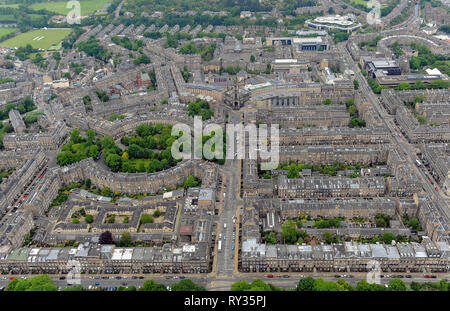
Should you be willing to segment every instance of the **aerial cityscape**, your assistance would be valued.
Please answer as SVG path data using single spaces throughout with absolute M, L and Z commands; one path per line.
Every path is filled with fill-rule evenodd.
M 443 0 L 0 0 L 0 291 L 438 291 L 450 291 L 450 1 Z M 267 302 L 260 296 L 252 304 L 259 307 Z M 184 305 L 196 305 L 194 296 Z

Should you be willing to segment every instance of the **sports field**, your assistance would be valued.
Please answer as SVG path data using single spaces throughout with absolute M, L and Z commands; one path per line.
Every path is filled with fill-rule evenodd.
M 0 28 L 0 38 L 4 36 L 5 35 L 18 31 L 18 28 Z
M 74 8 L 66 8 L 68 1 L 57 1 L 55 2 L 35 3 L 29 6 L 31 9 L 38 10 L 45 9 L 49 11 L 58 13 L 64 15 L 70 12 Z M 81 15 L 83 16 L 87 14 L 95 11 L 104 7 L 105 3 L 113 1 L 111 0 L 81 0 L 80 3 Z
M 61 28 L 55 29 L 50 28 L 48 29 L 43 29 L 33 30 L 16 36 L 0 43 L 0 47 L 1 46 L 12 48 L 18 47 L 25 46 L 30 43 L 33 48 L 48 50 L 52 45 L 58 45 L 72 30 L 69 28 Z
M 0 8 L 7 7 L 14 8 L 18 8 L 19 6 L 19 4 L 0 4 Z

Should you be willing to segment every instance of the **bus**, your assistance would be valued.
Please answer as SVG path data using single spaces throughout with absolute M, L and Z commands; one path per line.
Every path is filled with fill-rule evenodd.
M 416 165 L 419 167 L 421 167 L 421 162 L 420 161 L 416 159 Z
M 218 252 L 221 252 L 222 241 L 220 239 L 218 242 Z

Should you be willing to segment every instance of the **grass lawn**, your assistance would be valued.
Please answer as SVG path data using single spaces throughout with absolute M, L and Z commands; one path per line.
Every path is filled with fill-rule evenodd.
M 43 29 L 33 30 L 16 36 L 5 41 L 0 43 L 0 47 L 1 46 L 12 48 L 23 46 L 26 46 L 27 44 L 31 44 L 33 48 L 38 48 L 46 50 L 50 48 L 53 45 L 58 45 L 72 30 L 68 28 L 64 28 L 56 29 L 48 28 L 50 29 Z
M 0 15 L 0 21 L 14 21 L 16 20 L 14 16 L 15 15 Z
M 30 6 L 31 9 L 38 10 L 45 9 L 49 11 L 55 12 L 60 14 L 65 15 L 73 8 L 66 8 L 68 1 L 57 1 L 55 2 L 35 3 Z M 81 0 L 80 3 L 81 15 L 83 16 L 87 14 L 95 11 L 104 7 L 105 3 L 113 1 L 111 0 Z
M 353 4 L 360 4 L 365 6 L 368 2 L 368 0 L 351 0 L 350 2 Z
M 0 8 L 8 7 L 11 8 L 18 8 L 19 6 L 19 4 L 0 4 Z
M 2 37 L 8 34 L 18 31 L 18 28 L 0 28 L 0 37 Z

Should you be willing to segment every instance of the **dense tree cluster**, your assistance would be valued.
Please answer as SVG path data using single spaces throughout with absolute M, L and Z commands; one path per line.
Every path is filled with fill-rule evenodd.
M 146 55 L 146 54 L 142 53 L 138 57 L 133 60 L 133 62 L 135 65 L 146 64 L 150 64 L 151 62 L 150 58 Z
M 153 280 L 146 280 L 140 289 L 140 291 L 167 291 L 167 289 L 165 285 L 160 283 L 158 283 Z
M 118 171 L 134 173 L 137 172 L 155 172 L 167 169 L 176 165 L 178 161 L 173 158 L 171 152 L 172 143 L 178 138 L 171 135 L 172 126 L 166 126 L 160 123 L 154 125 L 150 124 L 142 124 L 137 127 L 135 135 L 125 136 L 121 139 L 121 143 L 128 147 L 124 152 L 114 144 L 114 140 L 106 142 L 104 156 L 105 161 L 112 171 Z
M 200 54 L 202 58 L 202 60 L 207 61 L 211 61 L 214 55 L 215 47 L 216 49 L 216 44 L 214 43 L 210 45 L 208 44 L 197 47 L 194 42 L 189 42 L 191 43 L 187 43 L 180 48 L 180 53 L 183 54 Z
M 381 86 L 375 79 L 371 78 L 370 78 L 368 80 L 369 87 L 370 86 L 374 93 L 379 94 L 381 94 L 381 90 L 384 89 L 388 88 L 384 86 Z
M 201 180 L 200 179 L 196 177 L 191 175 L 192 176 L 187 176 L 189 177 L 185 180 L 184 185 L 186 187 L 196 187 L 200 185 L 201 184 Z
M 389 215 L 381 214 L 377 214 L 375 217 L 376 225 L 377 227 L 382 228 L 386 228 L 390 227 L 390 217 Z
M 275 286 L 271 284 L 263 282 L 261 279 L 256 279 L 251 282 L 253 283 L 249 283 L 246 281 L 240 281 L 233 283 L 231 287 L 231 291 L 281 291 L 281 288 Z
M 95 91 L 97 95 L 97 96 L 102 102 L 106 102 L 109 101 L 109 97 L 106 92 L 107 91 L 101 90 L 97 90 Z
M 189 110 L 188 115 L 193 117 L 196 116 L 201 116 L 203 121 L 211 118 L 214 114 L 212 110 L 211 110 L 207 101 L 199 99 L 198 98 L 195 102 L 191 102 L 188 104 L 189 108 Z
M 9 291 L 57 291 L 58 287 L 54 284 L 52 280 L 46 273 L 42 275 L 34 276 L 28 279 L 21 279 L 23 280 L 14 279 L 9 282 L 7 288 L 4 290 Z
M 441 31 L 445 32 L 446 34 L 450 34 L 450 24 L 445 24 L 439 27 L 440 32 Z
M 156 32 L 146 32 L 142 35 L 145 37 L 152 39 L 158 39 L 162 37 L 162 34 L 158 31 L 154 31 Z
M 62 47 L 66 50 L 71 50 L 73 46 L 76 41 L 85 31 L 83 28 L 76 26 L 78 27 L 74 27 L 72 32 L 62 41 Z
M 305 242 L 308 242 L 310 239 L 308 235 L 305 231 L 299 230 L 297 229 L 297 225 L 294 221 L 290 220 L 289 220 L 282 224 L 282 236 L 285 244 L 294 244 L 298 243 L 301 244 Z
M 62 166 L 68 165 L 77 162 L 81 161 L 83 159 L 91 157 L 94 159 L 98 159 L 101 148 L 101 141 L 95 138 L 95 133 L 91 130 L 87 130 L 87 138 L 82 137 L 79 130 L 75 129 L 70 132 L 70 139 L 68 144 L 64 145 L 61 151 L 57 157 L 57 163 Z
M 340 42 L 348 40 L 350 34 L 345 32 L 340 32 L 342 31 L 335 29 L 331 29 L 333 30 L 329 30 L 329 34 L 333 36 L 333 40 L 335 44 Z
M 99 238 L 99 243 L 102 244 L 113 244 L 113 237 L 111 232 L 110 231 L 106 231 L 102 233 L 101 234 Z
M 148 74 L 150 79 L 150 83 L 147 89 L 147 90 L 151 91 L 156 89 L 157 87 L 156 75 L 154 70 L 153 69 L 148 72 Z
M 196 284 L 191 280 L 187 278 L 181 280 L 177 283 L 173 283 L 171 286 L 171 290 L 174 291 L 205 291 L 205 288 Z
M 318 165 L 313 165 L 298 163 L 297 164 L 293 163 L 284 163 L 279 165 L 279 169 L 284 170 L 288 170 L 287 178 L 299 178 L 300 174 L 299 172 L 305 169 L 310 169 L 314 172 L 318 172 L 321 174 L 327 175 L 336 176 L 338 171 L 351 170 L 358 174 L 361 168 L 368 168 L 368 165 L 363 165 L 359 163 L 353 164 L 338 163 Z M 355 178 L 360 175 L 356 175 Z
M 94 57 L 102 61 L 107 61 L 111 58 L 112 54 L 112 52 L 106 49 L 100 45 L 100 41 L 94 37 L 92 37 L 88 40 L 83 42 L 78 43 L 77 46 L 78 51 L 82 51 L 89 55 Z
M 221 67 L 221 73 L 227 73 L 231 75 L 235 75 L 242 70 L 241 69 L 239 66 L 228 66 L 226 67 Z
M 338 217 L 334 218 L 324 219 L 322 217 L 318 217 L 318 218 L 314 220 L 314 227 L 321 228 L 339 228 L 340 226 L 340 221 L 344 220 L 343 219 Z
M 126 37 L 119 38 L 118 36 L 114 36 L 110 38 L 112 42 L 129 50 L 136 51 L 143 47 L 143 41 L 141 40 L 135 40 L 133 41 Z
M 4 108 L 0 110 L 0 120 L 4 120 L 9 118 L 9 114 L 10 110 L 14 109 L 18 111 L 19 111 L 20 115 L 31 111 L 36 109 L 37 108 L 34 103 L 31 97 L 27 96 L 25 99 L 18 103 L 9 103 L 2 107 Z
M 410 42 L 410 47 L 418 51 L 418 57 L 411 57 L 410 64 L 411 69 L 416 70 L 421 70 L 423 67 L 428 66 L 432 68 L 437 68 L 443 73 L 450 75 L 450 66 L 449 62 L 450 58 L 449 56 L 433 54 L 425 45 L 414 42 Z
M 448 291 L 449 289 L 448 284 L 446 280 L 442 280 L 439 282 L 430 282 L 422 284 L 415 282 L 413 282 L 408 286 L 405 282 L 398 278 L 391 279 L 386 286 L 381 284 L 373 283 L 369 283 L 365 280 L 362 280 L 357 283 L 355 288 L 343 279 L 338 280 L 337 282 L 325 281 L 321 278 L 317 279 L 310 277 L 301 278 L 298 283 L 296 289 L 298 291 L 406 291 L 411 290 L 415 291 L 428 290 L 433 290 Z

